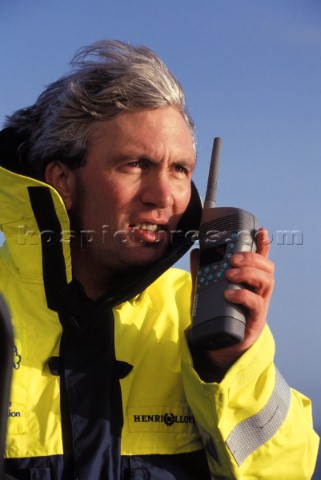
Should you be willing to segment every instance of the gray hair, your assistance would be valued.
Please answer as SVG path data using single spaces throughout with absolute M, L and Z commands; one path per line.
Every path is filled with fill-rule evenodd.
M 141 46 L 135 47 L 123 42 L 103 40 L 81 49 L 76 54 L 71 63 L 71 71 L 61 78 L 48 86 L 31 107 L 19 110 L 7 118 L 6 125 L 14 128 L 28 138 L 28 146 L 22 144 L 21 152 L 28 150 L 28 163 L 36 177 L 43 178 L 44 168 L 50 161 L 58 159 L 69 164 L 71 168 L 76 168 L 85 163 L 86 149 L 93 122 L 111 119 L 122 112 L 173 106 L 182 114 L 194 138 L 194 125 L 186 107 L 184 93 L 178 81 L 155 53 L 147 47 Z

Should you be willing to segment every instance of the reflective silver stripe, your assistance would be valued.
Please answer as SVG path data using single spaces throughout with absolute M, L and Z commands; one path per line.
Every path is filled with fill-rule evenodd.
M 276 433 L 283 423 L 287 415 L 289 408 L 291 396 L 290 388 L 278 370 L 276 370 L 276 374 L 275 387 L 267 403 L 262 410 L 255 415 L 239 423 L 232 431 L 227 439 L 226 444 L 239 467 L 250 454 L 269 440 Z

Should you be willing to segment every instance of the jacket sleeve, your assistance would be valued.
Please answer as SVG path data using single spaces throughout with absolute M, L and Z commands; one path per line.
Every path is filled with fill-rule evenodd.
M 256 478 L 282 480 L 303 480 L 311 478 L 315 467 L 319 440 L 313 429 L 312 422 L 311 404 L 310 400 L 298 392 L 290 388 L 273 363 L 274 353 L 274 342 L 270 329 L 266 327 L 260 338 L 228 371 L 220 383 L 207 383 L 202 380 L 194 369 L 191 354 L 184 338 L 182 371 L 186 397 L 194 416 L 202 438 L 213 478 L 236 479 L 248 480 Z

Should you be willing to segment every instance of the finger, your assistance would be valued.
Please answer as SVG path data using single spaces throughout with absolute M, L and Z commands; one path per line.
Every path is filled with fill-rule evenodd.
M 252 252 L 244 252 L 238 253 L 233 255 L 230 260 L 230 264 L 234 267 L 242 268 L 247 267 L 251 267 L 260 270 L 262 270 L 268 273 L 273 274 L 274 270 L 274 264 L 271 260 L 260 254 Z
M 272 291 L 274 284 L 274 279 L 270 272 L 262 269 L 253 268 L 249 267 L 245 267 L 241 268 L 233 268 L 226 271 L 226 276 L 228 280 L 234 283 L 245 283 L 250 286 L 255 288 L 257 292 L 261 292 Z
M 246 324 L 246 329 L 247 333 L 257 334 L 257 333 L 261 332 L 264 327 L 266 320 L 266 307 L 264 299 L 260 296 L 248 290 L 244 289 L 238 290 L 225 290 L 224 295 L 225 299 L 232 303 L 243 306 L 246 310 L 248 312 Z
M 261 296 L 256 294 L 249 290 L 245 289 L 239 289 L 235 290 L 225 290 L 224 295 L 225 298 L 232 303 L 242 305 L 250 312 L 252 316 L 260 314 L 264 309 L 265 305 L 264 300 Z

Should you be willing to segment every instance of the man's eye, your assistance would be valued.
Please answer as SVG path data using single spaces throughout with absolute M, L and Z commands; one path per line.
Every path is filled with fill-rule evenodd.
M 178 164 L 179 165 L 175 165 L 175 170 L 177 173 L 187 175 L 189 172 L 187 168 L 183 166 Z
M 134 168 L 141 168 L 141 162 L 139 161 L 133 161 L 127 164 L 129 166 L 127 167 Z

